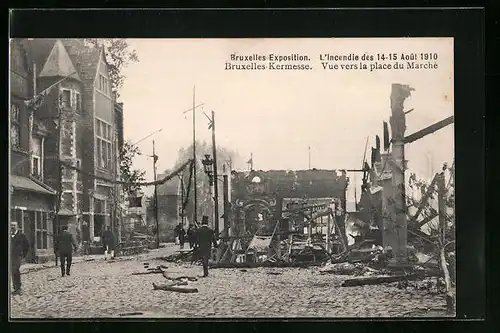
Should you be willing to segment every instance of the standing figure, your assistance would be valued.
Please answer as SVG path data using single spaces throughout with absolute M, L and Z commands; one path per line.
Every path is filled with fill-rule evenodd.
M 55 265 L 57 268 L 59 259 L 59 254 L 57 248 L 56 241 L 57 243 L 57 235 L 58 235 L 57 233 L 53 235 L 53 248 L 55 259 Z
M 87 221 L 83 221 L 82 228 L 83 249 L 84 256 L 85 255 L 89 255 L 90 253 L 90 229 Z
M 10 252 L 11 258 L 11 273 L 13 284 L 13 291 L 12 295 L 17 295 L 21 294 L 21 276 L 20 269 L 22 260 L 26 257 L 29 251 L 30 245 L 28 240 L 26 236 L 19 230 L 17 222 L 11 222 L 11 245 Z
M 106 231 L 103 232 L 102 239 L 103 246 L 104 248 L 105 260 L 107 260 L 109 254 L 111 255 L 111 259 L 115 257 L 115 250 L 116 242 L 114 233 L 112 231 L 110 226 L 108 226 Z
M 68 227 L 65 225 L 61 227 L 61 231 L 58 236 L 57 234 L 56 247 L 60 257 L 61 270 L 62 278 L 66 274 L 70 277 L 70 272 L 72 261 L 72 256 L 73 248 L 76 252 L 77 247 L 74 239 L 72 234 L 67 231 Z
M 176 229 L 177 229 L 177 236 L 179 240 L 180 249 L 183 249 L 184 247 L 186 233 L 183 227 L 182 223 L 179 223 L 179 224 Z
M 208 277 L 208 263 L 211 255 L 211 251 L 212 245 L 217 248 L 217 243 L 215 235 L 213 230 L 208 227 L 208 216 L 202 216 L 202 223 L 201 227 L 197 230 L 197 237 L 199 253 L 202 259 L 203 270 L 204 272 L 203 277 Z
M 192 249 L 194 248 L 196 241 L 196 231 L 195 227 L 191 224 L 190 224 L 187 231 L 187 236 L 190 247 Z

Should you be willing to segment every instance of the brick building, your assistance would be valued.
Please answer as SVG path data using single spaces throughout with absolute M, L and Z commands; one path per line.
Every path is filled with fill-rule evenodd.
M 32 69 L 28 64 L 25 51 L 21 43 L 16 40 L 11 40 L 10 47 L 11 51 L 10 66 L 10 169 L 9 177 L 10 183 L 10 201 L 11 221 L 16 221 L 30 242 L 30 249 L 27 260 L 31 262 L 42 261 L 53 255 L 52 226 L 52 214 L 54 210 L 56 195 L 56 191 L 45 183 L 44 162 L 46 155 L 44 148 L 46 141 L 50 134 L 44 122 L 38 115 L 34 115 L 33 126 L 30 126 L 29 111 L 24 101 L 33 97 L 33 76 Z
M 82 39 L 25 39 L 16 42 L 24 47 L 27 65 L 36 77 L 36 85 L 32 90 L 38 93 L 57 83 L 47 94 L 41 107 L 35 112 L 43 125 L 41 127 L 49 133 L 41 143 L 44 153 L 40 160 L 40 169 L 45 183 L 57 190 L 61 189 L 61 203 L 57 220 L 59 225 L 68 225 L 69 229 L 80 242 L 86 239 L 97 242 L 106 225 L 116 226 L 114 215 L 115 209 L 118 205 L 118 187 L 107 180 L 114 180 L 119 178 L 119 148 L 123 143 L 123 105 L 115 100 L 105 57 L 104 50 L 86 45 Z M 83 171 L 79 173 L 73 169 L 63 167 L 59 168 L 59 159 Z M 94 174 L 106 180 L 96 179 Z M 56 232 L 55 224 L 52 231 Z

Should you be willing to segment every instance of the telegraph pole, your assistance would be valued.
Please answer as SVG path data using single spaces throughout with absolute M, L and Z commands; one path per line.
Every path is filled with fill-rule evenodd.
M 197 222 L 197 178 L 196 171 L 197 167 L 196 148 L 196 127 L 195 96 L 195 85 L 193 88 L 193 107 L 192 111 L 193 115 L 193 175 L 194 197 L 194 203 L 193 222 L 196 226 Z
M 215 118 L 214 111 L 212 111 L 211 127 L 212 129 L 212 140 L 213 158 L 214 168 L 213 166 L 214 178 L 214 198 L 215 228 L 215 234 L 219 236 L 219 221 L 218 198 L 218 184 L 217 161 L 217 155 L 215 135 Z
M 311 168 L 311 148 L 312 147 L 308 146 L 308 161 L 309 171 Z
M 154 187 L 155 205 L 155 209 L 156 229 L 156 243 L 158 249 L 160 246 L 160 235 L 158 213 L 158 194 L 156 180 L 157 182 L 156 166 L 156 162 L 158 157 L 155 153 L 155 142 L 153 139 L 153 166 L 154 180 L 155 184 Z

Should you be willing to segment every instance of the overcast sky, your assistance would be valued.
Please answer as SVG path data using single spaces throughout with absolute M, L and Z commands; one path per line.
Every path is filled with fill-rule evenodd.
M 217 145 L 236 150 L 243 158 L 234 168 L 242 170 L 248 168 L 244 163 L 253 152 L 254 169 L 308 169 L 308 146 L 311 146 L 311 167 L 326 169 L 360 168 L 367 135 L 370 139 L 367 154 L 368 161 L 376 133 L 382 138 L 382 121 L 389 121 L 391 83 L 409 84 L 415 90 L 405 104 L 405 110 L 414 109 L 407 117 L 407 135 L 453 114 L 453 41 L 449 39 L 238 39 L 233 40 L 201 39 L 135 39 L 128 42 L 137 52 L 140 62 L 131 65 L 124 70 L 126 77 L 120 100 L 124 102 L 125 138 L 136 141 L 161 128 L 162 132 L 155 135 L 159 172 L 171 167 L 176 160 L 178 148 L 189 146 L 192 140 L 192 115 L 181 113 L 193 106 L 193 86 L 196 86 L 196 104 L 205 103 L 197 112 L 197 136 L 201 141 L 211 139 L 203 111 L 209 114 L 213 109 L 217 117 Z M 332 54 L 397 53 L 437 53 L 439 68 L 435 70 L 374 71 L 326 71 L 321 68 L 319 55 L 328 52 Z M 406 153 L 410 169 L 422 177 L 429 177 L 445 162 L 452 163 L 454 154 L 454 126 L 449 126 L 407 146 Z M 282 54 L 296 53 L 309 56 L 314 70 L 289 72 L 277 71 L 226 71 L 224 67 L 232 52 L 242 55 L 277 53 Z M 136 166 L 146 170 L 148 179 L 152 179 L 152 160 L 145 157 L 137 157 Z M 145 153 L 152 153 L 152 137 L 141 142 L 138 147 Z

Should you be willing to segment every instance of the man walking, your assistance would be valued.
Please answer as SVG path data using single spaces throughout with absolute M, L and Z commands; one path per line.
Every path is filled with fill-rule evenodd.
M 115 256 L 115 248 L 116 242 L 114 233 L 112 231 L 110 226 L 108 226 L 106 232 L 105 230 L 102 237 L 102 241 L 105 252 L 104 251 L 105 256 L 105 260 L 107 260 L 108 256 L 109 253 L 112 260 Z
M 176 228 L 176 233 L 179 240 L 180 249 L 183 249 L 185 241 L 186 233 L 183 227 L 182 223 L 179 223 L 177 227 Z
M 72 234 L 67 231 L 68 227 L 65 225 L 61 227 L 61 231 L 57 237 L 56 246 L 60 257 L 60 261 L 62 277 L 66 274 L 70 277 L 70 270 L 72 262 L 72 252 L 73 248 L 76 252 L 77 247 Z
M 196 231 L 195 227 L 191 224 L 190 224 L 187 231 L 187 236 L 190 247 L 190 249 L 193 249 L 195 245 L 196 241 Z
M 198 247 L 199 253 L 202 259 L 203 270 L 204 272 L 203 277 L 208 277 L 208 263 L 211 255 L 211 251 L 212 245 L 217 248 L 217 242 L 215 236 L 214 231 L 208 227 L 208 216 L 202 216 L 202 226 L 198 229 L 197 233 Z
M 20 271 L 21 263 L 22 259 L 26 257 L 29 251 L 30 246 L 28 240 L 24 234 L 19 230 L 17 222 L 11 222 L 11 273 L 13 284 L 13 291 L 12 295 L 17 295 L 21 294 L 21 275 Z

